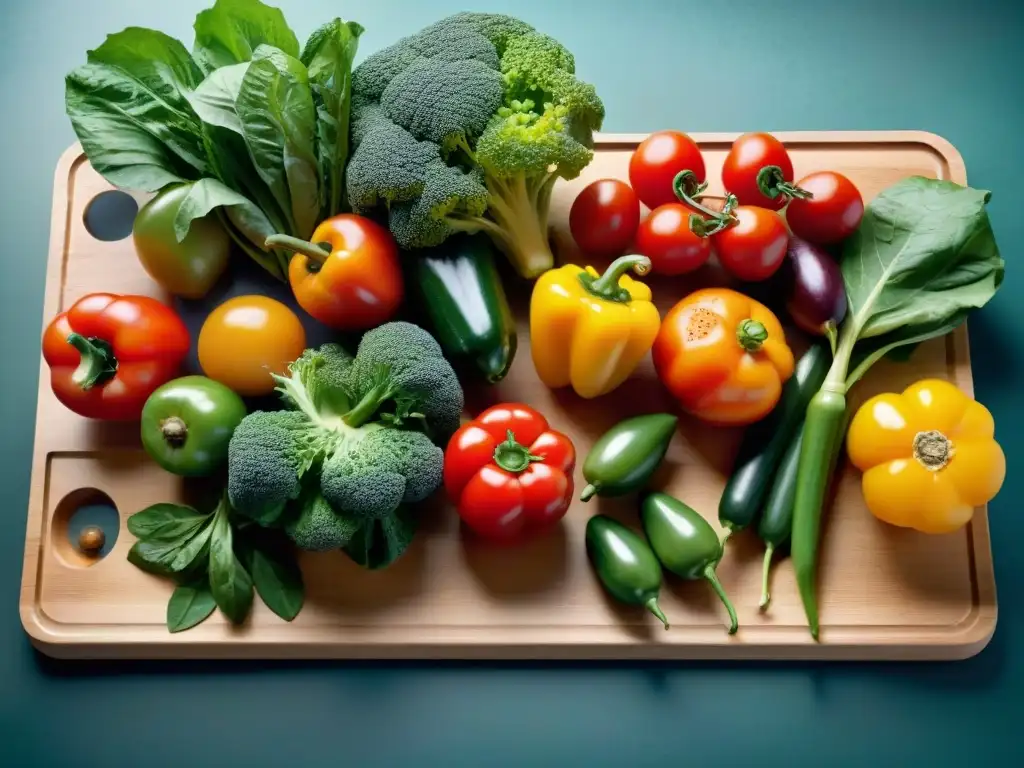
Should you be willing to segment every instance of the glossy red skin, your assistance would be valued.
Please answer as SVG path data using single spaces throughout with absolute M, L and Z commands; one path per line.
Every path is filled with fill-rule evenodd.
M 689 227 L 689 218 L 693 211 L 683 203 L 669 203 L 656 208 L 640 223 L 636 235 L 635 246 L 637 253 L 646 256 L 651 260 L 653 273 L 670 276 L 684 274 L 696 270 L 709 260 L 712 250 L 711 239 L 697 236 Z
M 640 220 L 640 203 L 638 197 L 629 185 L 619 179 L 601 179 L 590 184 L 578 194 L 571 207 L 569 219 L 570 230 L 576 243 L 584 253 L 604 257 L 620 256 L 631 243 Z
M 858 228 L 864 214 L 864 202 L 859 190 L 847 177 L 833 171 L 820 171 L 802 178 L 796 185 L 814 195 L 811 199 L 793 199 L 786 210 L 786 219 L 793 234 L 815 244 L 824 245 L 837 243 L 847 238 Z
M 770 134 L 759 132 L 743 134 L 734 142 L 723 164 L 722 179 L 726 191 L 735 195 L 741 205 L 753 205 L 779 211 L 787 202 L 787 195 L 780 195 L 775 198 L 769 198 L 761 192 L 757 182 L 758 175 L 764 166 L 779 166 L 785 181 L 792 182 L 794 173 L 791 159 L 782 142 Z
M 782 218 L 775 212 L 764 208 L 741 205 L 732 212 L 737 221 L 712 237 L 714 249 L 722 266 L 736 278 L 749 282 L 762 281 L 772 276 L 784 263 L 789 243 L 789 232 Z
M 641 142 L 631 156 L 628 171 L 630 184 L 640 200 L 650 209 L 678 200 L 673 188 L 674 177 L 682 170 L 691 170 L 700 182 L 704 182 L 706 177 L 705 163 L 698 145 L 686 134 L 679 131 L 667 130 L 653 133 Z
M 191 342 L 187 327 L 173 309 L 151 297 L 94 293 L 82 297 L 65 312 L 58 314 L 45 329 L 42 339 L 42 355 L 50 368 L 51 386 L 58 401 L 79 415 L 104 420 L 134 420 L 140 418 L 143 405 L 154 390 L 177 375 Z M 87 390 L 83 389 L 71 379 L 81 360 L 81 354 L 66 341 L 72 331 L 88 338 L 98 338 L 110 344 L 117 363 L 117 371 L 112 378 Z
M 488 408 L 472 421 L 462 425 L 449 441 L 445 454 L 444 469 L 444 486 L 462 521 L 474 532 L 484 538 L 505 543 L 515 542 L 549 527 L 565 515 L 573 499 L 573 473 L 576 461 L 575 448 L 567 436 L 549 428 L 547 421 L 539 412 L 522 403 L 505 403 Z M 542 461 L 534 461 L 521 473 L 513 473 L 501 468 L 494 460 L 493 453 L 498 444 L 507 440 L 507 430 L 512 430 L 516 442 L 528 447 L 531 454 L 542 457 Z

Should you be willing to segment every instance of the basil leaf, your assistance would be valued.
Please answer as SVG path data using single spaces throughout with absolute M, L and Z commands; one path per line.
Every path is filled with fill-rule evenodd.
M 864 340 L 904 329 L 913 333 L 915 326 L 942 325 L 965 310 L 981 307 L 992 297 L 1002 281 L 1004 269 L 986 211 L 990 193 L 949 182 L 915 176 L 900 181 L 880 193 L 867 208 L 860 226 L 844 247 L 841 266 L 850 309 L 842 332 Z
M 216 606 L 209 584 L 204 579 L 190 584 L 178 585 L 172 594 L 167 604 L 166 622 L 168 630 L 173 633 L 183 631 L 195 626 L 202 622 L 212 614 Z
M 158 31 L 133 27 L 107 37 L 102 45 L 87 54 L 87 63 L 67 75 L 65 85 L 65 106 L 74 130 L 93 167 L 114 186 L 155 192 L 170 183 L 199 178 L 206 171 L 207 163 L 200 133 L 200 123 L 185 94 L 199 84 L 202 74 L 184 46 L 178 41 Z
M 195 41 L 193 54 L 205 73 L 221 68 L 250 60 L 255 50 L 262 44 L 269 44 L 293 56 L 298 56 L 299 46 L 296 36 L 288 26 L 283 13 L 280 9 L 268 6 L 257 0 L 218 0 L 212 7 L 199 13 L 194 21 Z
M 246 556 L 245 560 L 254 585 L 263 602 L 278 616 L 287 621 L 294 619 L 302 609 L 304 598 L 304 587 L 302 575 L 293 549 L 277 535 L 260 535 L 245 548 Z
M 416 532 L 418 521 L 412 506 L 402 505 L 387 517 L 367 521 L 356 533 L 351 541 L 342 548 L 350 558 L 358 564 L 370 570 L 377 570 L 391 565 L 405 552 L 413 540 Z
M 209 572 L 209 581 L 214 598 L 219 608 L 232 622 L 237 624 L 244 621 L 250 610 L 253 598 L 253 584 L 251 578 L 236 556 L 233 547 L 233 535 L 226 506 L 222 505 L 214 516 L 213 531 L 210 543 Z
M 258 173 L 270 190 L 288 219 L 291 233 L 306 240 L 310 236 L 318 221 L 320 206 L 319 168 L 315 146 L 316 111 L 306 69 L 299 60 L 274 49 L 261 47 L 245 73 L 236 104 L 249 152 Z
M 140 540 L 169 542 L 182 540 L 195 532 L 201 524 L 209 519 L 210 513 L 200 513 L 192 507 L 168 503 L 157 503 L 143 509 L 130 516 L 127 521 L 127 528 L 130 533 Z
M 355 22 L 344 22 L 337 18 L 313 31 L 303 50 L 300 59 L 307 68 L 317 113 L 317 153 L 322 183 L 320 192 L 321 220 L 331 217 L 342 210 L 344 171 L 349 152 L 349 132 L 352 65 L 358 48 L 358 41 L 365 28 Z

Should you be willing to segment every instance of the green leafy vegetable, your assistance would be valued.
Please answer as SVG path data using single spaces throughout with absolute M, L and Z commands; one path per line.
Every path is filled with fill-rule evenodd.
M 803 432 L 793 516 L 792 558 L 811 633 L 817 638 L 816 562 L 822 506 L 847 422 L 846 392 L 883 356 L 898 357 L 899 349 L 948 333 L 960 325 L 971 311 L 987 304 L 1003 282 L 1004 268 L 986 210 L 991 193 L 950 182 L 914 176 L 890 186 L 871 202 L 857 231 L 845 244 L 841 264 L 849 309 L 840 331 L 833 363 L 822 386 L 809 405 Z
M 128 560 L 144 571 L 173 579 L 177 585 L 167 605 L 167 625 L 170 632 L 182 631 L 203 622 L 217 606 L 232 623 L 242 623 L 251 610 L 255 588 L 271 610 L 286 620 L 292 620 L 302 608 L 304 587 L 293 546 L 282 531 L 258 528 L 244 519 L 236 522 L 225 492 L 214 512 L 201 513 L 190 507 L 168 503 L 153 504 L 128 518 L 128 530 L 140 539 L 129 549 Z M 243 530 L 248 523 L 252 530 Z
M 203 579 L 191 584 L 184 584 L 177 586 L 168 602 L 167 608 L 166 623 L 170 632 L 177 632 L 185 630 L 197 625 L 210 616 L 216 607 L 216 602 L 213 596 L 208 583 Z
M 191 55 L 182 43 L 158 31 L 132 27 L 112 35 L 66 78 L 66 112 L 91 164 L 109 183 L 121 188 L 156 193 L 172 183 L 198 182 L 176 221 L 175 235 L 182 241 L 193 221 L 213 210 L 238 247 L 278 280 L 286 281 L 289 254 L 265 247 L 268 236 L 282 233 L 307 240 L 318 222 L 345 210 L 344 171 L 348 156 L 351 71 L 362 26 L 336 19 L 315 30 L 303 50 L 280 10 L 256 0 L 217 0 L 212 7 L 199 13 L 194 23 L 195 39 Z

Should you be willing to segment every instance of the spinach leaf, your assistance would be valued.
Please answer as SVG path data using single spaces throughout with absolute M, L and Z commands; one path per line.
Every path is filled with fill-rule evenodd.
M 250 60 L 255 50 L 262 44 L 272 45 L 297 58 L 300 46 L 294 32 L 290 29 L 281 10 L 264 4 L 258 0 L 218 0 L 212 7 L 199 13 L 194 21 L 195 41 L 193 55 L 206 74 L 218 69 Z
M 294 549 L 279 531 L 258 528 L 243 538 L 243 561 L 251 576 L 256 589 L 262 600 L 276 615 L 287 621 L 294 619 L 301 610 L 304 599 L 304 584 Z
M 102 45 L 87 53 L 87 62 L 67 75 L 65 83 L 66 110 L 76 134 L 93 167 L 114 186 L 153 192 L 173 182 L 197 179 L 207 171 L 207 162 L 201 138 L 200 123 L 185 94 L 199 84 L 203 74 L 180 42 L 158 31 L 132 27 L 108 37 Z
M 178 585 L 172 594 L 168 602 L 166 614 L 166 623 L 169 631 L 173 633 L 186 630 L 199 624 L 211 615 L 216 607 L 216 603 L 214 599 L 208 582 L 204 579 L 185 584 Z
M 209 519 L 210 513 L 201 513 L 189 506 L 167 503 L 157 503 L 143 509 L 130 516 L 127 521 L 127 530 L 139 539 L 150 541 L 171 542 L 183 540 L 195 533 L 199 526 Z
M 209 572 L 209 580 L 213 596 L 219 608 L 232 622 L 237 624 L 244 621 L 250 610 L 253 598 L 253 582 L 234 552 L 232 527 L 229 520 L 227 504 L 222 503 L 214 515 L 213 532 L 210 543 Z
M 275 49 L 261 46 L 245 74 L 236 104 L 249 152 L 260 176 L 270 189 L 289 220 L 291 234 L 305 239 L 309 237 L 317 223 L 320 209 L 319 167 L 316 155 L 315 140 L 316 112 L 306 69 L 299 60 Z
M 307 67 L 317 113 L 317 153 L 322 183 L 320 201 L 321 206 L 320 219 L 324 220 L 340 212 L 342 207 L 344 171 L 349 152 L 349 132 L 352 65 L 358 48 L 358 41 L 365 28 L 355 22 L 344 22 L 337 18 L 313 31 L 306 43 L 299 60 Z
M 898 331 L 917 338 L 916 327 L 946 328 L 948 320 L 987 303 L 1002 282 L 1004 269 L 985 208 L 991 193 L 945 181 L 919 177 L 909 177 L 887 188 L 869 204 L 859 229 L 845 244 L 841 266 L 850 309 L 842 332 L 862 340 Z
M 205 557 L 213 528 L 209 518 L 191 533 L 172 540 L 140 540 L 133 545 L 128 554 L 128 560 L 141 569 L 160 575 L 170 576 L 187 572 Z
M 249 61 L 218 69 L 207 76 L 189 96 L 190 104 L 200 120 L 207 124 L 227 129 L 242 136 L 242 126 L 235 109 L 235 104 Z

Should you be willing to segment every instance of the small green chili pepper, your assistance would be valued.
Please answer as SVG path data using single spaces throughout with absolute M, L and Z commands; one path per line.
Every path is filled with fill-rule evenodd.
M 623 524 L 605 515 L 595 515 L 588 522 L 585 535 L 587 552 L 596 573 L 609 594 L 623 603 L 645 607 L 661 621 L 668 630 L 669 624 L 658 603 L 658 596 L 662 581 L 662 569 L 652 549 L 642 537 Z
M 702 578 L 708 581 L 725 606 L 730 619 L 729 634 L 735 633 L 739 625 L 735 611 L 716 574 L 716 568 L 724 550 L 715 530 L 700 514 L 684 503 L 664 493 L 656 492 L 647 496 L 642 503 L 641 515 L 645 533 L 658 559 L 665 568 L 680 577 L 689 580 Z
M 581 493 L 580 499 L 585 502 L 595 495 L 607 497 L 618 496 L 642 490 L 665 456 L 678 422 L 678 417 L 665 413 L 656 413 L 626 419 L 615 425 L 596 441 L 589 452 L 582 468 L 582 473 L 588 484 Z

